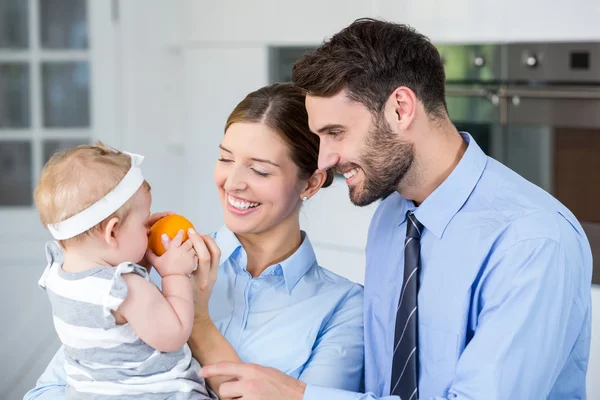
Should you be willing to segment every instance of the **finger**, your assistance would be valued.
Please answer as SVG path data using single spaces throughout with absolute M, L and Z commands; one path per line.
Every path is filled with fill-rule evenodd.
M 181 246 L 183 238 L 184 231 L 181 228 L 173 239 L 170 244 L 170 247 L 174 247 L 173 248 Z
M 161 243 L 162 243 L 165 250 L 168 248 L 171 241 L 170 237 L 166 234 L 162 234 L 161 237 Z
M 222 362 L 215 364 L 202 366 L 202 367 L 198 375 L 203 378 L 222 377 L 232 377 L 240 379 L 247 379 L 253 377 L 253 369 L 251 364 L 243 364 L 228 362 Z
M 147 248 L 146 254 L 146 258 L 150 264 L 150 265 L 155 266 L 156 264 L 157 259 L 159 258 L 152 250 L 148 249 Z
M 190 229 L 189 235 L 189 239 L 192 243 L 196 253 L 198 257 L 198 267 L 194 273 L 198 282 L 200 289 L 204 290 L 208 287 L 210 280 L 211 259 L 211 255 L 202 237 L 194 232 L 193 234 Z
M 219 387 L 219 394 L 220 398 L 235 399 L 243 399 L 244 394 L 248 392 L 245 388 L 245 384 L 243 381 L 235 380 L 231 380 L 222 383 Z
M 203 238 L 205 244 L 210 253 L 211 259 L 210 272 L 211 278 L 217 279 L 216 278 L 218 272 L 218 268 L 220 263 L 221 253 L 220 249 L 213 238 L 206 234 Z
M 183 242 L 181 246 L 183 250 L 188 250 L 193 249 L 193 243 L 188 239 L 184 243 Z

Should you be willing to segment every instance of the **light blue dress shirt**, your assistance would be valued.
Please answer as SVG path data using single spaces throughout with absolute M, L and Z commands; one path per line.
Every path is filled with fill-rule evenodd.
M 363 340 L 363 287 L 339 276 L 319 266 L 308 237 L 303 233 L 303 242 L 296 252 L 284 261 L 268 268 L 258 277 L 253 279 L 246 269 L 247 255 L 236 236 L 225 227 L 216 233 L 215 238 L 222 254 L 218 277 L 209 305 L 212 319 L 218 328 L 233 346 L 243 361 L 276 368 L 293 377 L 312 384 L 354 391 L 360 390 L 363 386 L 364 345 Z M 36 388 L 25 394 L 25 399 L 51 399 L 64 398 L 65 375 L 63 366 L 65 357 L 61 348 L 37 383 Z
M 419 399 L 493 400 L 586 399 L 585 380 L 590 348 L 592 255 L 588 241 L 581 226 L 572 213 L 550 195 L 498 162 L 486 156 L 469 134 L 461 133 L 469 146 L 454 171 L 419 207 L 395 193 L 382 202 L 374 215 L 368 236 L 364 307 L 365 323 L 365 383 L 367 395 L 308 385 L 304 400 L 399 399 L 389 395 L 396 311 L 403 279 L 403 245 L 406 229 L 406 212 L 411 209 L 425 228 L 421 241 L 422 268 L 418 299 L 419 375 Z

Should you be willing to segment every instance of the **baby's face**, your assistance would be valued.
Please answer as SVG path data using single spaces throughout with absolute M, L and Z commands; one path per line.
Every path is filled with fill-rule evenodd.
M 145 254 L 148 246 L 148 236 L 149 232 L 148 219 L 150 215 L 151 201 L 152 201 L 151 194 L 146 188 L 140 188 L 137 193 L 133 196 L 131 209 L 122 226 L 118 229 L 117 238 L 119 245 L 121 262 L 137 262 L 141 261 Z

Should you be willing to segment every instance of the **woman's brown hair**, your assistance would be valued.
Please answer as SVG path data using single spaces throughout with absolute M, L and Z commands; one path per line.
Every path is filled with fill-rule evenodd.
M 287 145 L 290 151 L 290 156 L 299 169 L 301 179 L 309 179 L 318 168 L 319 138 L 309 130 L 308 116 L 305 106 L 305 96 L 303 90 L 290 83 L 277 83 L 262 88 L 250 93 L 237 105 L 228 118 L 225 127 L 225 132 L 233 123 L 248 122 L 263 123 L 275 132 L 277 132 Z M 333 170 L 329 170 L 325 181 L 322 187 L 329 187 L 333 181 L 334 175 Z

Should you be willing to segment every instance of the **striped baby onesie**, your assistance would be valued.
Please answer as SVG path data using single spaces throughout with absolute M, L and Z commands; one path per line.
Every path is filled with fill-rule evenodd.
M 149 281 L 147 269 L 132 263 L 123 263 L 116 267 L 103 266 L 76 273 L 65 272 L 62 268 L 63 253 L 57 242 L 49 242 L 46 246 L 47 266 L 39 282 L 40 286 L 46 290 L 52 307 L 54 326 L 65 350 L 65 369 L 67 377 L 67 398 L 109 400 L 124 399 L 209 399 L 204 380 L 198 377 L 199 364 L 192 356 L 188 345 L 175 352 L 163 353 L 148 345 L 139 338 L 128 324 L 117 325 L 111 311 L 118 308 L 127 296 L 127 287 L 121 274 L 136 273 Z

